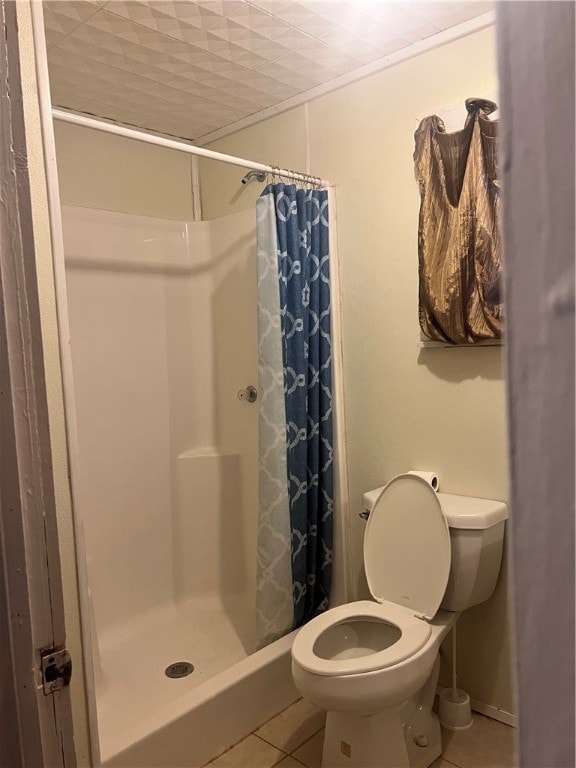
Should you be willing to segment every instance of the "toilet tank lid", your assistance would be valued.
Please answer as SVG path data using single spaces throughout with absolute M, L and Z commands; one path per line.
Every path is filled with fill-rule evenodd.
M 507 519 L 509 515 L 507 505 L 501 501 L 438 492 L 437 496 L 447 521 L 450 528 L 466 530 L 481 530 L 489 528 Z

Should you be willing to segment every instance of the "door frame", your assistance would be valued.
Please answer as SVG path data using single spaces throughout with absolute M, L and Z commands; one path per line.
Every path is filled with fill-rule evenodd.
M 82 653 L 88 735 L 91 765 L 98 767 L 101 763 L 94 666 L 94 644 L 84 524 L 81 512 L 82 508 L 76 406 L 70 339 L 67 286 L 66 281 L 63 226 L 51 97 L 42 0 L 29 0 L 34 50 L 38 106 L 42 138 L 53 267 L 54 285 L 65 420 L 67 452 L 74 532 L 75 569 L 78 583 L 78 609 L 80 618 Z
M 76 766 L 69 687 L 45 695 L 42 680 L 41 653 L 65 648 L 64 611 L 41 327 L 20 68 L 20 57 L 16 2 L 0 0 L 0 83 L 8 85 L 0 90 L 0 176 L 2 204 L 0 208 L 0 431 L 0 566 L 0 607 L 4 649 L 9 661 L 0 665 L 0 678 L 4 692 L 9 690 L 14 727 L 1 747 L 10 751 L 10 760 L 21 766 Z

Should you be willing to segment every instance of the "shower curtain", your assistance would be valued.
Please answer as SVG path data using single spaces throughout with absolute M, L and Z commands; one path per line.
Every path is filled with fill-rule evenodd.
M 333 480 L 333 449 L 328 202 L 326 190 L 298 189 L 293 185 L 276 184 L 267 186 L 257 203 L 259 358 L 259 512 L 257 591 L 256 605 L 258 646 L 262 647 L 328 609 L 332 570 Z

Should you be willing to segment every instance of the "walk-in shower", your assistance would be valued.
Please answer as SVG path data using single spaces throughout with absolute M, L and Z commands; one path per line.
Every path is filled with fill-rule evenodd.
M 298 698 L 290 675 L 290 634 L 256 652 L 255 613 L 258 495 L 258 367 L 256 215 L 253 209 L 209 221 L 179 221 L 62 205 L 66 286 L 60 286 L 60 311 L 69 321 L 71 373 L 66 384 L 67 407 L 75 414 L 71 462 L 77 532 L 85 557 L 79 562 L 94 755 L 108 766 L 199 766 Z M 334 236 L 331 257 L 335 448 L 336 464 L 333 605 L 346 600 L 345 529 L 346 488 L 343 450 L 338 274 Z M 165 141 L 187 153 L 196 147 L 85 118 L 58 113 L 54 116 L 153 143 Z M 236 164 L 265 173 L 259 165 L 233 158 Z

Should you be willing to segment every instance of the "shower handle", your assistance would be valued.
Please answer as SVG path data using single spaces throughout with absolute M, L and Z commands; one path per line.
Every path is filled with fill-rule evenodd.
M 244 389 L 238 391 L 238 397 L 240 400 L 244 400 L 250 403 L 254 403 L 257 399 L 257 389 L 253 386 L 250 385 Z

